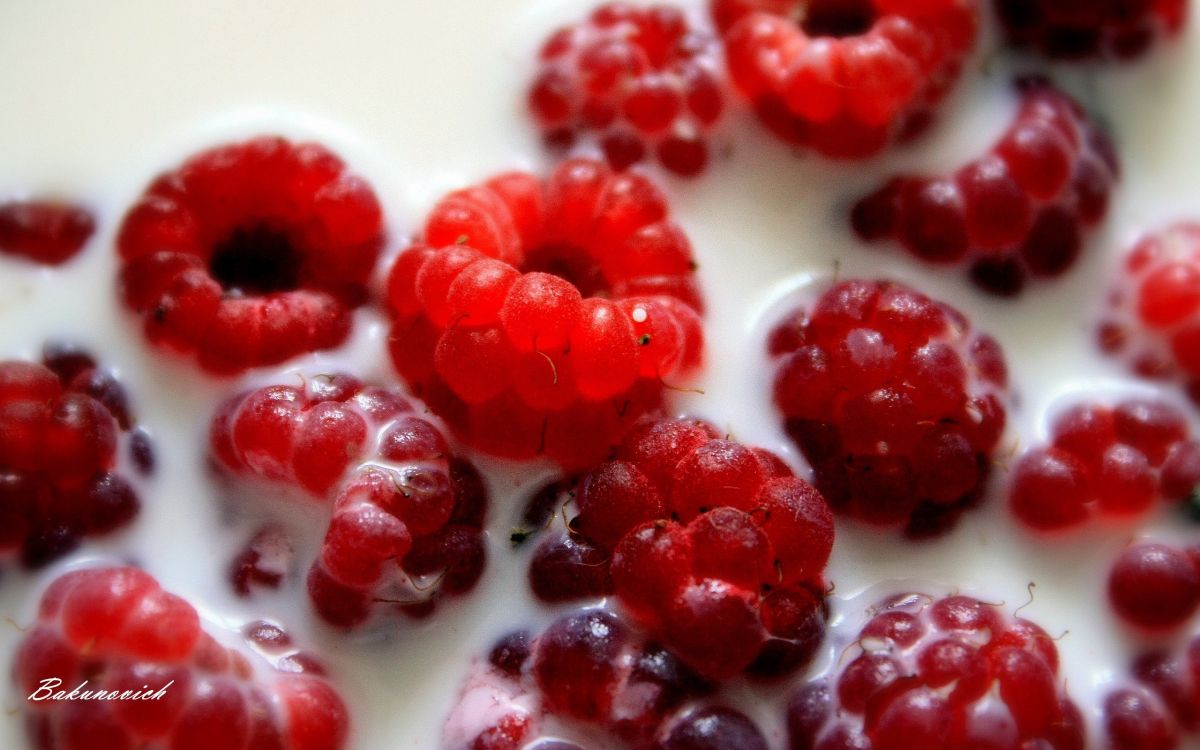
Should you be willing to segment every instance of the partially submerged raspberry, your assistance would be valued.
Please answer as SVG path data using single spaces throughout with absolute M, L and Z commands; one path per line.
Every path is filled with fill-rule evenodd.
M 968 320 L 956 311 L 898 283 L 851 280 L 834 285 L 808 311 L 796 310 L 775 330 L 769 343 L 770 354 L 780 358 L 774 386 L 774 402 L 785 418 L 786 429 L 813 467 L 819 489 L 836 511 L 879 525 L 903 525 L 909 537 L 927 536 L 948 530 L 965 509 L 979 501 L 991 470 L 993 454 L 1004 429 L 1006 414 L 1002 399 L 1007 379 L 1004 357 L 997 343 L 987 335 L 972 332 Z
M 46 200 L 0 202 L 0 252 L 26 258 L 47 265 L 60 265 L 75 257 L 95 232 L 95 219 L 87 209 L 63 202 Z
M 931 263 L 968 265 L 973 284 L 991 293 L 1008 297 L 1021 292 L 1029 278 L 1055 278 L 1072 268 L 1082 251 L 1087 230 L 1094 228 L 1107 214 L 1110 194 L 1120 173 L 1114 148 L 1106 134 L 1095 126 L 1076 101 L 1040 78 L 1019 80 L 1020 107 L 1009 129 L 989 151 L 948 177 L 905 176 L 892 178 L 881 189 L 857 202 L 852 217 L 855 232 L 866 241 L 895 240 L 916 257 Z
M 1113 689 L 1104 700 L 1102 707 L 1102 721 L 1111 750 L 1172 750 L 1193 745 L 1200 736 L 1200 637 L 1193 637 L 1187 645 L 1178 652 L 1154 648 L 1139 655 L 1132 664 L 1130 681 Z
M 1170 630 L 1188 621 L 1200 606 L 1200 548 L 1182 549 L 1162 543 L 1138 543 L 1127 548 L 1119 555 L 1110 572 L 1108 582 L 1109 599 L 1114 609 L 1125 621 L 1149 630 Z
M 341 158 L 316 143 L 295 144 L 278 137 L 264 137 L 217 147 L 190 157 L 182 166 L 155 179 L 125 216 L 116 242 L 121 261 L 120 286 L 125 305 L 143 319 L 145 334 L 155 344 L 198 358 L 201 368 L 212 373 L 234 373 L 340 344 L 350 332 L 352 309 L 366 299 L 366 284 L 384 240 L 382 213 L 372 189 L 360 178 L 348 172 Z
M 1063 59 L 1103 58 L 1124 60 L 1140 56 L 1162 39 L 1179 34 L 1186 20 L 1188 0 L 1091 0 L 1087 2 L 1063 2 L 1059 0 L 995 0 L 996 9 L 1010 42 L 1016 46 L 1029 47 L 1048 57 Z

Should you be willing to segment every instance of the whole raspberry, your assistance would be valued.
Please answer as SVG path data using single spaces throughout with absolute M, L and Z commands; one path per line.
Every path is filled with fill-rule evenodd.
M 648 180 L 634 173 L 615 173 L 602 162 L 576 158 L 562 163 L 545 182 L 525 173 L 510 173 L 446 196 L 433 210 L 426 223 L 424 242 L 400 255 L 389 277 L 389 301 L 395 321 L 391 333 L 391 357 L 398 371 L 465 442 L 488 453 L 522 459 L 542 454 L 568 467 L 585 467 L 599 460 L 639 416 L 659 406 L 664 384 L 695 368 L 701 357 L 700 301 L 689 240 L 669 219 L 666 199 Z
M 972 333 L 968 322 L 959 312 L 895 282 L 851 280 L 837 283 L 807 311 L 796 310 L 775 330 L 769 343 L 770 354 L 778 358 L 773 400 L 785 419 L 786 429 L 813 467 L 819 489 L 836 511 L 879 525 L 904 524 L 907 536 L 920 537 L 945 532 L 964 511 L 979 500 L 991 471 L 992 457 L 1005 425 L 1006 366 L 999 345 L 986 334 Z
M 51 200 L 30 200 L 0 203 L 0 252 L 27 258 L 46 265 L 61 265 L 77 255 L 94 233 L 96 220 L 89 211 L 79 206 Z
M 162 589 L 149 574 L 127 567 L 77 570 L 57 578 L 44 593 L 37 622 L 25 635 L 15 657 L 14 676 L 20 694 L 31 697 L 21 704 L 32 745 L 47 749 L 162 750 L 267 750 L 337 750 L 345 746 L 350 719 L 343 701 L 312 657 L 296 650 L 281 627 L 267 622 L 251 623 L 243 633 L 245 648 L 226 648 L 202 629 L 200 617 L 190 603 Z M 60 691 L 68 693 L 78 688 L 75 700 L 34 700 Z M 125 699 L 101 698 L 94 691 L 101 691 Z M 135 699 L 152 693 L 156 699 Z
M 428 616 L 439 596 L 462 594 L 474 587 L 484 567 L 486 556 L 482 530 L 488 490 L 472 465 L 452 454 L 441 431 L 392 390 L 366 385 L 348 374 L 309 377 L 303 386 L 273 385 L 231 399 L 216 412 L 210 425 L 210 448 L 217 465 L 226 472 L 293 485 L 330 509 L 332 515 L 318 556 L 308 575 L 308 592 L 318 612 L 325 620 L 343 627 L 361 626 L 373 615 L 392 608 L 414 617 Z M 259 580 L 256 560 L 242 555 L 233 567 L 234 588 L 245 589 L 249 579 Z
M 1107 214 L 1110 193 L 1120 173 L 1113 145 L 1105 133 L 1093 125 L 1077 102 L 1042 79 L 1021 79 L 1017 85 L 1021 104 L 1009 129 L 988 152 L 948 177 L 895 176 L 876 192 L 860 200 L 853 209 L 852 222 L 856 233 L 866 241 L 894 240 L 918 258 L 933 264 L 967 264 L 973 284 L 987 292 L 1010 297 L 1021 292 L 1030 277 L 1055 278 L 1073 266 L 1083 249 L 1085 231 L 1094 228 Z
M 1132 664 L 1130 681 L 1113 689 L 1102 704 L 1103 724 L 1111 750 L 1172 750 L 1180 746 L 1191 747 L 1200 736 L 1200 681 L 1200 637 L 1194 637 L 1179 653 L 1163 650 L 1151 650 L 1138 656 Z M 1181 739 L 1190 740 L 1181 745 Z
M 1010 42 L 1015 46 L 1029 47 L 1050 58 L 1069 59 L 1103 58 L 1124 60 L 1141 56 L 1163 37 L 1178 35 L 1186 20 L 1188 0 L 1092 0 L 1088 2 L 1063 2 L 1059 0 L 995 0 L 996 9 Z
M 1110 601 L 1117 613 L 1126 621 L 1150 630 L 1167 630 L 1178 627 L 1190 619 L 1200 607 L 1200 549 L 1184 550 L 1161 543 L 1139 543 L 1124 550 L 1116 560 L 1109 574 L 1108 589 Z
M 937 105 L 955 81 L 976 37 L 979 11 L 975 0 L 712 0 L 713 15 L 725 41 L 727 62 L 733 81 L 771 131 L 788 142 L 838 158 L 861 158 L 877 153 L 891 143 L 913 137 L 927 126 Z
M 88 354 L 72 346 L 47 345 L 40 364 L 19 360 L 0 361 L 0 557 L 16 551 L 25 567 L 39 567 L 75 549 L 84 537 L 108 533 L 128 524 L 139 510 L 140 502 L 121 465 L 120 448 L 123 443 L 138 466 L 136 449 L 150 450 L 144 433 L 135 430 L 124 387 Z
M 371 188 L 360 178 L 349 173 L 341 159 L 317 143 L 294 144 L 277 136 L 216 147 L 191 157 L 181 167 L 157 177 L 124 217 L 116 243 L 121 262 L 120 285 L 125 306 L 143 318 L 146 336 L 154 343 L 197 358 L 202 369 L 214 373 L 235 373 L 341 343 L 350 331 L 352 309 L 366 298 L 366 284 L 384 240 L 381 209 Z
M 640 7 L 613 1 L 594 10 L 585 21 L 556 31 L 544 44 L 539 55 L 539 70 L 528 95 L 529 107 L 549 146 L 570 147 L 580 135 L 595 132 L 609 164 L 621 170 L 653 153 L 666 169 L 684 176 L 695 176 L 704 170 L 710 157 L 707 136 L 720 118 L 724 105 L 722 88 L 717 74 L 714 39 L 691 27 L 683 12 L 669 4 Z
M 962 595 L 938 599 L 915 594 L 895 597 L 867 612 L 870 619 L 833 668 L 839 671 L 809 682 L 794 693 L 786 714 L 792 749 L 802 750 L 817 748 L 870 748 L 874 750 L 907 750 L 911 748 L 940 748 L 947 750 L 1042 748 L 1049 750 L 1084 750 L 1085 727 L 1082 715 L 1062 688 L 1055 642 L 1039 627 L 1030 621 L 1007 617 L 1000 608 Z
M 1128 399 L 1111 406 L 1088 402 L 1070 407 L 1057 416 L 1052 424 L 1050 445 L 1029 450 L 1014 469 L 1010 497 L 1012 511 L 1026 525 L 1043 530 L 1063 529 L 1081 524 L 1092 514 L 1122 518 L 1146 512 L 1159 498 L 1175 501 L 1188 500 L 1200 482 L 1200 444 L 1190 439 L 1186 419 L 1178 409 L 1160 400 Z

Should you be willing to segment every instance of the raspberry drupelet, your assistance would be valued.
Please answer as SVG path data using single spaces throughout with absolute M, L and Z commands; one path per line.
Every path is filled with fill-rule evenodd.
M 1187 622 L 1200 607 L 1200 548 L 1183 549 L 1162 543 L 1142 542 L 1130 546 L 1121 553 L 1113 564 L 1108 581 L 1109 599 L 1115 611 L 1125 621 L 1147 630 L 1168 631 Z
M 142 319 L 146 338 L 158 345 L 195 358 L 209 373 L 228 374 L 283 361 L 299 354 L 339 345 L 349 334 L 353 309 L 367 298 L 366 284 L 385 239 L 381 208 L 368 183 L 349 172 L 340 157 L 316 143 L 294 143 L 276 136 L 219 146 L 192 156 L 182 166 L 155 179 L 125 216 L 116 241 L 121 263 L 120 288 L 125 305 Z
M 1141 56 L 1162 39 L 1176 35 L 1183 29 L 1188 10 L 1188 0 L 1092 0 L 1088 2 L 1062 2 L 1058 0 L 995 0 L 996 10 L 1009 40 L 1015 46 L 1031 48 L 1045 56 L 1058 59 L 1078 59 L 1099 58 L 1125 60 Z
M 119 464 L 122 447 L 131 453 L 132 463 L 140 469 L 149 470 L 136 456 L 150 457 L 147 433 L 135 428 L 125 389 L 110 372 L 98 366 L 93 356 L 73 346 L 47 344 L 40 363 L 17 360 L 0 361 L 0 558 L 15 552 L 25 567 L 39 567 L 75 549 L 85 537 L 109 533 L 130 523 L 140 508 L 139 497 Z
M 1192 747 L 1200 736 L 1200 637 L 1194 637 L 1178 651 L 1155 649 L 1144 652 L 1133 661 L 1129 680 L 1113 689 L 1104 700 L 1101 709 L 1103 725 L 1111 750 L 1174 750 L 1181 747 Z
M 965 510 L 979 501 L 991 471 L 993 455 L 1005 425 L 1006 366 L 1000 346 L 986 334 L 974 333 L 964 315 L 905 286 L 885 281 L 848 280 L 834 285 L 808 310 L 796 310 L 774 330 L 767 347 L 777 362 L 773 400 L 785 419 L 786 430 L 803 452 L 814 471 L 818 488 L 836 511 L 878 525 L 903 525 L 909 537 L 923 537 L 946 532 Z
M 336 750 L 346 746 L 350 718 L 344 703 L 313 656 L 295 649 L 288 634 L 277 625 L 262 620 L 245 626 L 241 647 L 225 647 L 205 630 L 195 609 L 187 601 L 162 589 L 152 576 L 133 567 L 83 569 L 63 574 L 51 584 L 42 598 L 37 622 L 24 636 L 14 660 L 14 679 L 22 696 L 44 695 L 49 676 L 62 680 L 53 690 L 69 692 L 86 681 L 85 690 L 140 694 L 162 692 L 155 700 L 24 700 L 21 705 L 31 745 L 48 750 Z
M 786 141 L 836 158 L 862 158 L 879 152 L 893 142 L 909 139 L 924 129 L 932 118 L 935 107 L 953 85 L 977 37 L 979 9 L 976 0 L 712 0 L 713 15 L 724 39 L 727 63 L 735 85 L 752 104 L 766 127 Z
M 1192 440 L 1182 411 L 1161 400 L 1132 398 L 1109 405 L 1087 402 L 1068 407 L 1053 420 L 1049 445 L 1033 448 L 1023 455 L 1013 471 L 1010 492 L 1011 509 L 1020 521 L 1036 530 L 1056 530 L 1078 526 L 1093 516 L 1123 519 L 1146 512 L 1159 499 L 1181 502 L 1190 500 L 1200 484 L 1200 443 Z
M 921 593 L 894 597 L 869 612 L 870 619 L 836 665 L 837 672 L 809 682 L 794 693 L 786 713 L 792 750 L 822 750 L 938 748 L 942 750 L 1014 750 L 1030 748 L 1053 750 L 1084 750 L 1085 720 L 1063 688 L 1055 642 L 1037 624 L 1005 615 L 1001 608 L 963 595 L 934 599 Z
M 669 218 L 666 199 L 647 179 L 633 172 L 615 173 L 603 162 L 575 158 L 564 162 L 544 181 L 525 173 L 510 173 L 447 195 L 427 219 L 423 241 L 398 257 L 389 277 L 389 302 L 394 317 L 390 349 L 395 368 L 466 443 L 488 453 L 521 460 L 543 455 L 567 467 L 584 468 L 599 460 L 639 416 L 659 406 L 663 390 L 697 366 L 702 356 L 701 302 L 689 240 Z
M 1078 103 L 1043 79 L 1026 78 L 1016 83 L 1020 102 L 1014 122 L 988 152 L 948 177 L 905 176 L 892 178 L 876 192 L 859 200 L 852 211 L 852 224 L 858 236 L 867 241 L 894 240 L 923 262 L 944 265 L 967 265 L 973 284 L 1000 297 L 1020 294 L 1030 278 L 1056 278 L 1069 271 L 1083 250 L 1087 231 L 1097 226 L 1107 214 L 1110 194 L 1120 174 L 1113 145 L 1106 134 L 1092 123 Z
M 95 232 L 95 220 L 91 212 L 83 207 L 59 201 L 43 200 L 24 200 L 0 203 L 0 252 L 29 259 L 45 265 L 60 265 L 75 257 Z
M 667 169 L 682 176 L 694 176 L 704 171 L 710 157 L 708 138 L 725 108 L 722 84 L 718 75 L 715 39 L 691 26 L 682 10 L 668 5 L 641 7 L 615 1 L 596 8 L 585 21 L 558 30 L 546 40 L 539 54 L 539 71 L 527 95 L 530 110 L 549 147 L 564 148 L 573 145 L 580 136 L 595 135 L 609 164 L 621 170 L 651 155 Z
M 215 413 L 210 429 L 210 444 L 214 460 L 223 471 L 293 486 L 332 512 L 320 550 L 308 574 L 308 593 L 318 613 L 329 623 L 348 628 L 361 626 L 389 609 L 414 617 L 428 616 L 441 596 L 463 594 L 475 586 L 487 561 L 482 529 L 487 503 L 487 488 L 471 463 L 453 455 L 440 429 L 416 412 L 412 404 L 394 391 L 365 384 L 346 374 L 309 377 L 303 386 L 273 385 L 231 399 Z M 243 589 L 259 574 L 243 553 L 234 564 L 234 587 Z

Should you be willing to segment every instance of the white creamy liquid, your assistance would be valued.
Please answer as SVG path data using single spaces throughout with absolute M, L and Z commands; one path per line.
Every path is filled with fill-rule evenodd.
M 123 213 L 152 177 L 203 147 L 265 131 L 320 140 L 371 181 L 385 208 L 395 253 L 443 193 L 506 169 L 548 167 L 522 105 L 536 47 L 550 30 L 581 15 L 586 4 L 567 0 L 383 0 L 336 4 L 312 0 L 170 2 L 6 0 L 0 8 L 0 197 L 55 193 L 80 199 L 97 211 L 101 229 L 80 258 L 58 271 L 0 257 L 0 358 L 35 355 L 46 337 L 80 341 L 121 374 L 139 419 L 156 437 L 160 468 L 142 489 L 143 511 L 128 531 L 85 543 L 81 551 L 47 571 L 29 576 L 9 565 L 0 581 L 0 678 L 4 681 L 0 747 L 24 747 L 18 696 L 7 684 L 12 652 L 45 584 L 66 567 L 95 559 L 136 561 L 218 624 L 275 616 L 324 657 L 353 710 L 353 747 L 362 750 L 431 750 L 471 661 L 505 631 L 548 618 L 525 591 L 526 554 L 511 553 L 507 540 L 525 490 L 547 476 L 544 467 L 518 470 L 481 461 L 493 483 L 489 567 L 478 588 L 422 623 L 402 623 L 384 643 L 348 637 L 314 622 L 299 575 L 282 592 L 236 600 L 226 583 L 226 565 L 248 531 L 221 521 L 227 497 L 212 485 L 204 468 L 206 422 L 216 402 L 243 381 L 204 378 L 192 365 L 151 349 L 116 298 L 113 235 Z M 1200 48 L 1193 23 L 1182 40 L 1137 65 L 1064 74 L 1063 80 L 1112 124 L 1125 170 L 1108 223 L 1088 240 L 1085 257 L 1063 282 L 1033 287 L 1015 303 L 988 299 L 970 287 L 960 269 L 930 270 L 891 247 L 862 247 L 844 220 L 850 201 L 896 170 L 949 171 L 984 150 L 1006 126 L 1014 108 L 995 38 L 983 39 L 974 66 L 919 144 L 863 165 L 831 164 L 813 156 L 796 157 L 738 111 L 720 139 L 729 149 L 700 180 L 686 182 L 657 174 L 693 243 L 708 299 L 708 366 L 696 384 L 705 394 L 677 398 L 678 409 L 707 417 L 740 440 L 775 450 L 803 469 L 770 406 L 770 373 L 762 355 L 764 335 L 780 315 L 832 274 L 895 277 L 960 307 L 1003 344 L 1010 364 L 1014 398 L 1004 455 L 1044 439 L 1047 411 L 1076 395 L 1156 392 L 1095 353 L 1093 328 L 1120 254 L 1139 233 L 1185 216 L 1200 217 Z M 1108 683 L 1125 675 L 1137 640 L 1117 622 L 1104 597 L 1104 579 L 1119 548 L 1143 534 L 1200 542 L 1171 509 L 1130 526 L 1096 523 L 1059 539 L 1038 538 L 1018 528 L 1004 508 L 1004 471 L 998 471 L 986 506 L 968 514 L 948 538 L 917 544 L 842 521 L 828 577 L 836 584 L 835 617 L 852 639 L 862 607 L 903 578 L 916 588 L 970 593 L 1013 610 L 1033 599 L 1021 612 L 1057 637 L 1070 692 L 1091 719 Z M 362 310 L 351 343 L 338 352 L 314 355 L 249 378 L 256 382 L 341 367 L 367 378 L 390 377 L 381 315 Z M 754 708 L 777 748 L 785 743 L 774 691 L 735 685 L 731 691 Z

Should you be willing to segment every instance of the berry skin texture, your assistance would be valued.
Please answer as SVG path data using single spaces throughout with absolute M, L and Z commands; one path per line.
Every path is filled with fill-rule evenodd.
M 423 242 L 400 255 L 389 273 L 388 297 L 394 320 L 390 338 L 391 357 L 399 373 L 464 442 L 484 452 L 518 460 L 544 456 L 567 468 L 581 469 L 602 460 L 638 417 L 659 407 L 665 383 L 676 384 L 699 364 L 702 356 L 701 305 L 689 240 L 669 218 L 665 197 L 645 178 L 632 172 L 616 173 L 603 162 L 575 158 L 564 162 L 544 181 L 524 173 L 509 173 L 445 196 L 428 217 Z
M 1033 448 L 1023 455 L 1013 470 L 1009 495 L 1011 512 L 1026 526 L 1043 531 L 1063 530 L 1081 525 L 1094 516 L 1123 520 L 1146 513 L 1160 498 L 1177 503 L 1188 500 L 1200 482 L 1200 463 L 1194 460 L 1200 452 L 1200 444 L 1191 439 L 1184 415 L 1177 408 L 1159 400 L 1131 399 L 1110 406 L 1097 403 L 1080 403 L 1063 410 L 1052 422 L 1050 444 Z
M 855 232 L 865 241 L 894 240 L 920 260 L 939 265 L 967 265 L 972 283 L 991 294 L 1008 297 L 1021 293 L 1030 278 L 1055 279 L 1073 267 L 1082 251 L 1087 230 L 1096 227 L 1107 213 L 1110 193 L 1120 174 L 1114 148 L 1107 135 L 1093 124 L 1078 103 L 1043 79 L 1022 79 L 1016 84 L 1020 101 L 1016 117 L 1002 137 L 988 152 L 948 177 L 903 176 L 893 178 L 854 205 L 851 219 Z
M 939 101 L 953 85 L 977 37 L 980 10 L 975 0 L 939 0 L 935 2 L 890 2 L 867 0 L 714 0 L 711 7 L 725 44 L 726 60 L 733 82 L 771 132 L 787 142 L 834 158 L 857 159 L 876 154 L 892 143 L 912 138 L 927 126 Z
M 1065 692 L 1054 641 L 1035 623 L 1007 616 L 1000 607 L 960 595 L 935 600 L 922 594 L 897 596 L 867 612 L 872 617 L 835 667 L 837 671 L 804 684 L 792 695 L 786 714 L 791 749 L 868 748 L 875 750 L 905 750 L 928 747 L 949 750 L 1048 748 L 1055 750 L 1084 750 L 1085 726 L 1082 715 Z
M 64 264 L 79 253 L 95 231 L 95 219 L 89 211 L 79 206 L 55 201 L 40 200 L 0 202 L 0 253 L 26 258 L 45 265 L 55 266 Z
M 1115 610 L 1125 621 L 1150 630 L 1169 630 L 1184 624 L 1200 607 L 1200 572 L 1197 568 L 1198 554 L 1157 543 L 1141 543 L 1128 548 L 1121 553 L 1110 572 L 1108 584 L 1109 598 Z
M 838 283 L 822 295 L 810 309 L 793 311 L 774 331 L 767 345 L 777 364 L 773 401 L 785 419 L 785 428 L 814 469 L 817 487 L 836 511 L 878 526 L 902 526 L 910 538 L 927 537 L 949 531 L 963 511 L 978 502 L 987 482 L 994 452 L 1005 425 L 1006 366 L 999 345 L 987 335 L 972 332 L 963 315 L 909 288 L 887 281 L 850 280 Z
M 121 293 L 125 306 L 142 319 L 145 336 L 154 344 L 196 359 L 206 373 L 229 375 L 340 344 L 350 332 L 352 309 L 366 300 L 366 284 L 384 242 L 382 211 L 368 183 L 347 171 L 342 159 L 316 143 L 293 143 L 278 137 L 261 138 L 219 146 L 192 156 L 183 165 L 156 178 L 126 214 L 117 236 Z
M 651 156 L 672 172 L 689 178 L 703 172 L 709 160 L 708 136 L 719 121 L 725 105 L 722 82 L 718 74 L 714 39 L 691 26 L 682 11 L 670 5 L 639 7 L 623 2 L 612 2 L 596 8 L 584 21 L 558 30 L 545 41 L 538 58 L 538 72 L 528 92 L 528 107 L 547 144 L 558 149 L 572 146 L 581 136 L 595 135 L 609 164 L 620 171 Z
M 53 690 L 68 692 L 85 682 L 84 691 L 152 693 L 166 686 L 158 700 L 25 700 L 21 707 L 32 744 L 50 750 L 196 750 L 219 747 L 226 750 L 338 750 L 346 746 L 350 720 L 345 704 L 313 657 L 292 647 L 290 637 L 277 625 L 262 621 L 249 624 L 243 632 L 244 648 L 226 648 L 204 630 L 196 610 L 186 601 L 162 589 L 152 577 L 137 569 L 126 567 L 76 570 L 58 577 L 44 593 L 37 621 L 18 647 L 13 674 L 20 695 L 46 694 L 42 681 L 51 676 L 62 680 Z
M 1088 3 L 1064 3 L 1051 0 L 995 0 L 996 10 L 1010 43 L 1015 46 L 1030 48 L 1048 58 L 1075 60 L 1098 58 L 1113 60 L 1128 60 L 1141 56 L 1163 39 L 1177 35 L 1185 24 L 1189 0 L 1155 0 L 1131 2 L 1127 0 L 1100 0 Z

